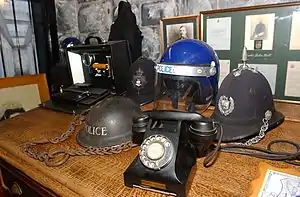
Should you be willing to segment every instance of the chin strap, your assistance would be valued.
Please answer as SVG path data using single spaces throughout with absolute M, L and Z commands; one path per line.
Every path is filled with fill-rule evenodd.
M 249 146 L 253 144 L 257 144 L 259 142 L 265 137 L 265 133 L 269 128 L 269 121 L 271 120 L 272 116 L 272 112 L 269 110 L 268 109 L 265 113 L 265 115 L 263 119 L 262 120 L 262 125 L 260 129 L 259 134 L 253 138 L 252 138 L 248 140 L 244 143 L 237 143 L 240 145 Z
M 199 83 L 197 83 L 197 87 L 193 87 L 194 84 L 190 84 L 187 88 L 186 90 L 180 89 L 167 89 L 166 87 L 166 92 L 165 94 L 170 98 L 172 102 L 172 106 L 174 109 L 178 109 L 179 105 L 178 104 L 180 100 L 185 100 L 186 102 L 186 109 L 183 110 L 186 110 L 188 112 L 195 112 L 197 111 L 196 106 L 197 101 L 195 100 L 196 94 L 200 94 L 199 91 L 201 91 Z M 193 88 L 197 90 L 193 92 L 190 91 L 193 91 Z M 209 107 L 208 103 L 207 105 L 207 108 Z M 197 103 L 201 105 L 202 103 Z M 189 94 L 193 93 L 192 94 L 192 95 Z M 206 105 L 207 104 L 203 103 L 204 104 Z
M 172 103 L 172 107 L 175 109 L 178 109 L 179 93 L 177 91 L 173 91 L 175 92 L 169 94 L 168 97 L 171 98 Z

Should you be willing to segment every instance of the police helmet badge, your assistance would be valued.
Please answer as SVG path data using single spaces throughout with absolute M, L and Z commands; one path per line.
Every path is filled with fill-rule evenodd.
M 135 75 L 133 75 L 132 81 L 131 81 L 134 87 L 135 88 L 139 90 L 143 88 L 144 88 L 147 83 L 147 81 L 143 71 L 139 68 L 135 73 Z
M 229 115 L 230 114 L 231 114 L 234 109 L 234 101 L 232 97 L 229 97 L 229 98 L 226 96 L 222 95 L 219 100 L 218 103 L 218 108 L 221 113 L 225 116 Z

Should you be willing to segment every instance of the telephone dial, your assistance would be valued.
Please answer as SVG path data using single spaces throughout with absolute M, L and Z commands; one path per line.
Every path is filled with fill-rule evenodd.
M 132 141 L 140 146 L 139 154 L 128 167 L 124 173 L 124 180 L 125 186 L 138 188 L 175 196 L 186 196 L 187 192 L 196 169 L 196 162 L 197 158 L 204 157 L 211 149 L 214 140 L 216 140 L 218 132 L 216 124 L 210 119 L 204 117 L 198 113 L 194 113 L 174 111 L 146 111 L 133 118 L 132 127 L 133 136 Z

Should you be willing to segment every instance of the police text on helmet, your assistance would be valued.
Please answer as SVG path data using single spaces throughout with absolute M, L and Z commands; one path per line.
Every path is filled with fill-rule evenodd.
M 85 128 L 88 133 L 92 135 L 102 136 L 106 136 L 107 134 L 107 128 L 105 127 L 101 127 L 93 126 L 85 125 Z

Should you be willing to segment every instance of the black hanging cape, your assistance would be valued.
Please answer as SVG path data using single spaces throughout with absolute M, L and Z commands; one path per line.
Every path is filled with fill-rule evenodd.
M 136 18 L 134 14 L 131 9 L 131 6 L 129 2 L 120 1 L 119 5 L 118 6 L 118 16 L 114 24 L 111 25 L 111 27 L 109 37 L 109 41 L 118 40 L 127 40 L 129 44 L 131 55 L 131 61 L 133 62 L 141 56 L 142 56 L 142 40 L 143 38 L 142 33 L 136 23 Z

